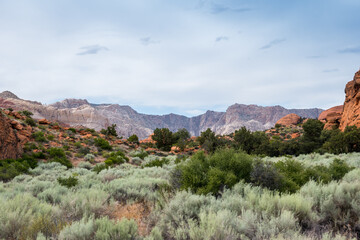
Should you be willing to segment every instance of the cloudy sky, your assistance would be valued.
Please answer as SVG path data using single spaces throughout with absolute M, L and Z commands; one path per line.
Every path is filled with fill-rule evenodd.
M 289 108 L 308 108 L 315 107 L 326 108 L 344 103 L 344 86 L 360 67 L 360 0 L 206 0 L 66 0 L 0 0 L 0 91 L 10 90 L 22 98 L 35 100 L 48 104 L 67 98 L 85 98 L 94 103 L 115 103 L 132 106 L 136 110 L 144 113 L 163 114 L 172 112 L 189 116 L 200 114 L 209 109 L 223 111 L 233 103 L 256 104 L 264 106 L 279 105 Z

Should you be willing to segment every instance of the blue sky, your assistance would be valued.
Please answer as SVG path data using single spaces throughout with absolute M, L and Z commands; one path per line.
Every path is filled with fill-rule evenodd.
M 134 0 L 130 1 L 112 0 L 51 0 L 0 0 L 0 91 L 9 90 L 21 97 L 49 104 L 65 98 L 85 98 L 94 103 L 115 103 L 132 106 L 136 110 L 144 113 L 163 114 L 171 112 L 191 116 L 210 110 L 223 111 L 233 103 L 256 104 L 264 106 L 279 105 L 289 108 L 309 108 L 314 107 L 327 108 L 344 103 L 344 86 L 360 67 L 360 0 L 281 0 L 196 1 Z

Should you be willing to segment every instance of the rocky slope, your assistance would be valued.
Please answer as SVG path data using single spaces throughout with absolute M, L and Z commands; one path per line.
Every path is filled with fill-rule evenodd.
M 360 103 L 359 105 L 360 97 L 360 69 L 359 71 L 355 73 L 353 80 L 347 83 L 345 89 L 345 94 L 346 94 L 343 111 L 340 122 L 340 126 L 339 128 L 343 131 L 346 127 L 347 126 L 351 126 L 356 125 L 354 126 L 360 127 Z
M 321 109 L 286 109 L 280 106 L 265 107 L 254 105 L 235 104 L 231 106 L 224 112 L 220 112 L 208 111 L 204 114 L 191 118 L 175 114 L 161 115 L 148 115 L 139 113 L 130 107 L 116 104 L 90 104 L 87 100 L 77 99 L 69 99 L 49 105 L 42 105 L 41 103 L 20 99 L 15 95 L 9 92 L 0 94 L 0 107 L 7 108 L 12 108 L 18 110 L 28 110 L 34 113 L 34 118 L 39 119 L 45 118 L 54 121 L 73 126 L 82 126 L 99 130 L 116 123 L 119 135 L 126 137 L 136 133 L 141 139 L 145 138 L 151 134 L 155 128 L 169 128 L 172 132 L 185 127 L 192 135 L 197 136 L 208 128 L 210 128 L 218 134 L 228 134 L 244 126 L 252 130 L 264 130 L 274 126 L 277 120 L 286 115 L 293 113 L 305 118 L 317 118 L 322 111 Z
M 19 157 L 22 155 L 23 149 L 24 144 L 28 141 L 31 135 L 32 128 L 29 126 L 23 126 L 19 121 L 19 119 L 23 120 L 26 118 L 15 112 L 6 111 L 5 110 L 6 114 L 0 110 L 0 159 L 14 159 Z

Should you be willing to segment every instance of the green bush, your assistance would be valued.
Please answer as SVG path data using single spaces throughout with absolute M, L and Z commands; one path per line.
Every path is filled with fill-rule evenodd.
M 97 163 L 93 169 L 93 171 L 97 173 L 98 174 L 103 170 L 108 168 L 108 166 L 106 164 L 102 163 L 98 164 Z
M 108 154 L 107 155 L 107 160 L 106 158 L 105 163 L 107 166 L 116 165 L 122 164 L 129 161 L 129 160 L 122 151 L 118 151 L 116 152 L 112 152 Z
M 205 194 L 210 193 L 217 194 L 226 188 L 230 188 L 242 179 L 250 183 L 250 176 L 252 169 L 252 157 L 242 152 L 238 152 L 232 149 L 222 149 L 216 151 L 214 154 L 207 157 L 203 152 L 200 152 L 191 157 L 191 159 L 179 165 L 178 169 L 181 173 L 181 189 L 189 189 L 199 194 Z
M 71 168 L 73 167 L 71 162 L 70 162 L 66 156 L 64 149 L 60 148 L 50 148 L 49 147 L 48 152 L 50 159 L 51 162 L 58 162 L 67 167 L 67 168 Z
M 47 138 L 46 140 L 44 133 L 40 131 L 33 133 L 32 136 L 35 140 L 35 141 L 40 142 L 47 142 Z
M 134 157 L 138 157 L 142 159 L 143 161 L 149 154 L 147 152 L 142 149 L 139 149 L 141 150 L 134 151 L 130 153 L 130 156 Z
M 254 185 L 263 187 L 267 188 L 271 190 L 278 190 L 282 188 L 283 182 L 283 177 L 271 162 L 264 162 L 258 159 L 259 160 L 254 161 L 253 168 L 251 174 L 251 181 Z
M 47 138 L 49 141 L 53 141 L 55 138 L 55 136 L 53 135 L 48 135 Z
M 337 158 L 333 160 L 329 167 L 329 171 L 328 171 L 331 175 L 332 179 L 337 180 L 339 180 L 343 178 L 345 174 L 349 172 L 355 168 L 350 167 L 346 164 L 344 160 L 341 160 Z
M 78 179 L 75 177 L 71 176 L 67 178 L 63 178 L 59 177 L 57 180 L 59 184 L 68 188 L 70 188 L 76 186 L 78 183 Z
M 113 136 L 117 137 L 118 135 L 116 131 L 116 124 L 112 124 L 111 126 L 107 127 L 107 129 L 102 129 L 100 132 L 105 135 L 108 136 Z
M 154 135 L 153 133 L 152 138 L 156 143 L 157 148 L 166 151 L 170 151 L 171 147 L 174 142 L 173 141 L 173 135 L 171 131 L 167 128 L 160 128 L 162 129 L 157 128 L 154 131 Z
M 166 158 L 161 158 L 163 159 L 156 158 L 156 159 L 146 163 L 145 165 L 144 163 L 144 167 L 162 167 L 164 165 L 169 164 L 170 160 Z
M 127 138 L 128 142 L 136 144 L 139 144 L 139 139 L 137 135 L 135 134 L 131 135 L 128 139 Z
M 37 126 L 36 125 L 36 124 L 35 120 L 30 117 L 28 117 L 25 119 L 25 123 L 33 127 Z
M 112 147 L 108 141 L 102 138 L 97 138 L 93 141 L 95 141 L 95 145 L 100 149 L 105 150 L 112 150 Z
M 27 110 L 22 110 L 24 111 L 20 111 L 19 113 L 27 117 L 31 117 L 33 114 L 33 113 Z
M 28 173 L 29 168 L 35 168 L 37 165 L 37 160 L 35 160 L 33 156 L 25 155 L 24 154 L 23 158 L 17 159 L 11 159 L 1 160 L 0 163 L 0 181 L 8 181 L 19 175 L 24 173 Z

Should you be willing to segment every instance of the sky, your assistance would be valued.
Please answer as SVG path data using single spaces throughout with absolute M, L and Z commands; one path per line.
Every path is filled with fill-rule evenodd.
M 190 116 L 199 115 L 209 110 L 224 111 L 234 103 L 268 106 L 279 105 L 289 108 L 327 108 L 342 104 L 345 98 L 344 91 L 345 85 L 360 68 L 360 0 L 176 0 L 50 0 L 0 0 L 0 91 L 8 90 L 23 98 L 49 104 L 68 98 L 88 99 L 91 103 L 114 103 L 130 106 L 140 113 L 155 114 L 175 113 Z

